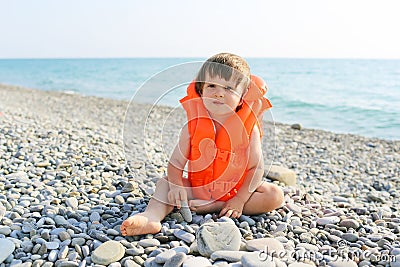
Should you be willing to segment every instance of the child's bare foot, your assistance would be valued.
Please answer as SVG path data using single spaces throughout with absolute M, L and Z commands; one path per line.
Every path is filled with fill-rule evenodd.
M 146 234 L 153 234 L 158 233 L 161 229 L 161 225 L 160 221 L 155 220 L 151 218 L 151 217 L 144 213 L 140 213 L 127 218 L 121 225 L 120 227 L 121 233 L 123 236 L 132 236 Z

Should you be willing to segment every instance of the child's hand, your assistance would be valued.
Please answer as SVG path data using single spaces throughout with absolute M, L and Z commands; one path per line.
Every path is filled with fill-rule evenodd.
M 181 201 L 186 201 L 187 203 L 187 193 L 185 189 L 181 187 L 176 186 L 171 186 L 171 188 L 169 192 L 168 191 L 168 196 L 169 204 L 172 205 L 176 206 L 179 210 L 181 207 Z
M 244 205 L 244 201 L 241 201 L 243 200 L 236 196 L 230 199 L 231 200 L 226 201 L 220 213 L 219 212 L 219 217 L 225 216 L 228 217 L 235 218 L 239 218 L 242 214 L 243 209 Z

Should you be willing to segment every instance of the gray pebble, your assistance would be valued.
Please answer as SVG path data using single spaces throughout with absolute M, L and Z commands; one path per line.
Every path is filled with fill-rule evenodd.
M 78 200 L 74 197 L 69 197 L 71 198 L 67 198 L 65 202 L 68 207 L 72 208 L 72 210 L 76 210 L 78 207 Z
M 183 252 L 179 252 L 175 255 L 173 256 L 165 262 L 164 267 L 174 267 L 181 266 L 186 259 L 187 258 L 186 254 L 182 253 Z
M 183 267 L 208 267 L 212 264 L 211 263 L 208 259 L 204 257 L 199 256 L 197 257 L 188 258 L 183 264 Z
M 124 252 L 128 255 L 135 256 L 144 254 L 144 248 L 140 247 L 135 247 L 131 248 L 129 248 Z
M 101 218 L 99 213 L 97 212 L 92 212 L 90 216 L 90 218 L 89 216 L 91 222 L 100 222 L 100 220 Z
M 164 263 L 175 255 L 176 255 L 176 251 L 174 250 L 169 250 L 162 252 L 155 257 L 155 262 L 159 263 L 161 263 L 159 264 Z
M 181 201 L 181 205 L 180 212 L 183 218 L 186 222 L 192 222 L 192 213 L 188 205 L 187 201 Z
M 57 260 L 58 256 L 58 250 L 51 250 L 49 254 L 48 255 L 48 260 L 51 262 L 55 262 Z
M 138 242 L 139 245 L 145 248 L 155 246 L 159 246 L 161 242 L 156 239 L 143 239 Z
M 195 239 L 196 238 L 195 235 L 189 233 L 183 230 L 179 229 L 179 230 L 174 231 L 174 235 L 178 238 L 184 241 L 189 244 L 193 242 Z
M 358 229 L 360 225 L 356 220 L 352 219 L 344 219 L 346 220 L 342 220 L 339 225 L 348 228 Z
M 275 264 L 272 257 L 267 255 L 268 254 L 262 254 L 261 258 L 259 252 L 251 252 L 253 253 L 243 255 L 242 259 L 241 257 L 241 262 L 243 266 L 244 267 L 256 267 L 260 266 L 271 267 L 275 267 Z
M 51 250 L 58 249 L 60 244 L 57 242 L 46 242 L 45 244 L 47 248 L 47 249 Z

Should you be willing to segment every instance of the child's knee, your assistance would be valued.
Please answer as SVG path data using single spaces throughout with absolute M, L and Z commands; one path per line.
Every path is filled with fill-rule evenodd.
M 276 185 L 275 186 L 274 192 L 277 206 L 277 208 L 278 208 L 284 205 L 284 193 L 281 187 L 280 187 Z
M 166 176 L 164 177 L 163 177 L 157 180 L 156 185 L 156 187 L 165 186 L 167 183 L 168 185 L 168 180 Z
M 269 190 L 267 190 L 266 194 L 268 194 L 269 200 L 271 204 L 274 208 L 272 209 L 275 209 L 283 206 L 284 202 L 284 194 L 282 189 L 278 186 L 274 184 L 268 184 Z

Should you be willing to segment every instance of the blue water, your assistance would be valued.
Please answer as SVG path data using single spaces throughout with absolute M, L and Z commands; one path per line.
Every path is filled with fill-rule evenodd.
M 251 58 L 247 59 L 253 73 L 263 77 L 269 85 L 268 97 L 274 106 L 272 111 L 275 121 L 287 123 L 301 123 L 304 127 L 322 129 L 335 132 L 356 134 L 387 139 L 400 139 L 400 60 L 335 59 L 259 59 Z M 169 58 L 153 59 L 138 58 L 134 59 L 0 59 L 0 83 L 17 85 L 44 90 L 71 91 L 79 94 L 130 100 L 136 91 L 151 77 L 164 69 L 177 64 L 205 59 L 179 58 Z M 165 97 L 160 103 L 174 106 L 178 105 L 178 98 L 184 94 L 184 86 L 181 91 Z M 163 93 L 149 89 L 148 93 L 150 98 Z M 135 98 L 136 101 L 146 102 L 146 91 L 141 90 L 143 98 Z M 168 76 L 163 78 L 167 84 Z M 175 73 L 175 79 L 180 73 Z

